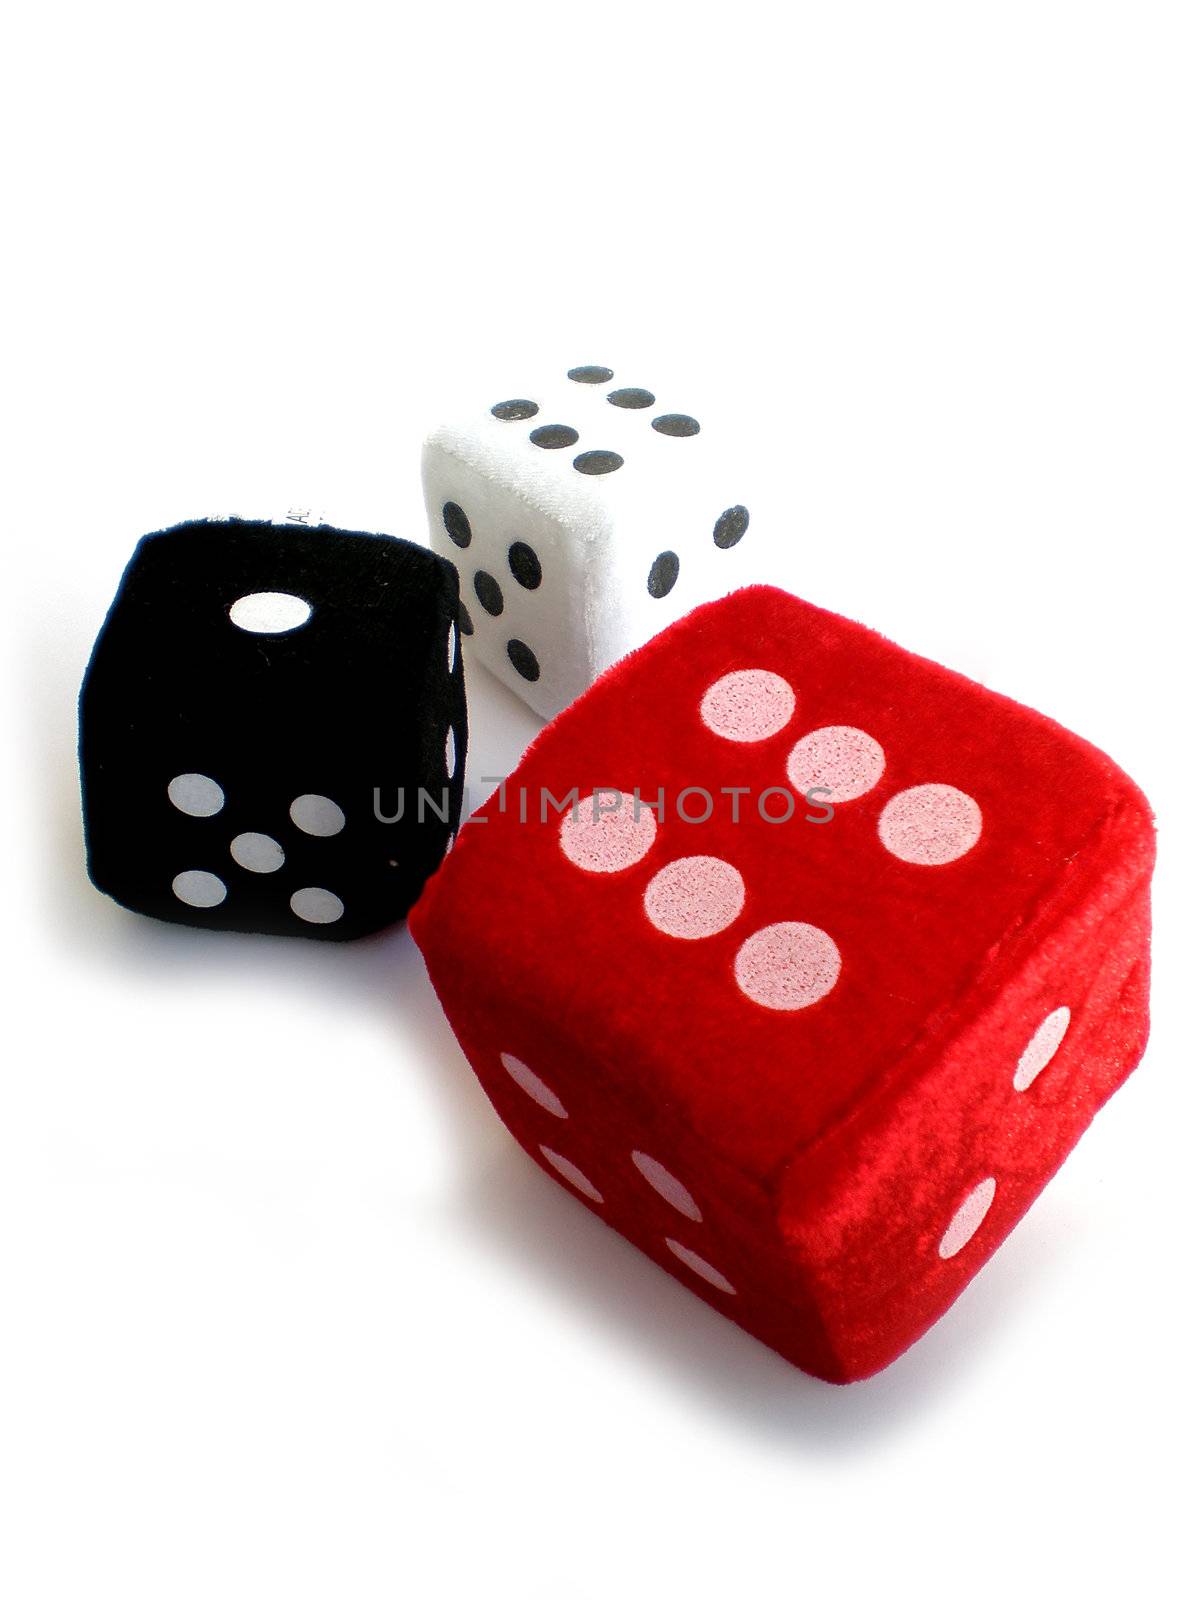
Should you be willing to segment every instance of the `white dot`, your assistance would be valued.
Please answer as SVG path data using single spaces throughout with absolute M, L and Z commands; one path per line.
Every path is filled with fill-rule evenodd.
M 1068 1029 L 1071 1019 L 1070 1007 L 1062 1006 L 1053 1011 L 1044 1019 L 1028 1042 L 1019 1060 L 1013 1080 L 1013 1088 L 1020 1092 L 1026 1091 L 1055 1055 Z
M 447 731 L 445 750 L 445 759 L 448 778 L 453 779 L 456 770 L 457 756 L 455 734 L 452 726 Z
M 636 1150 L 630 1153 L 633 1163 L 646 1182 L 666 1201 L 685 1216 L 696 1222 L 702 1222 L 702 1213 L 688 1189 L 658 1161 L 643 1152 Z
M 222 788 L 214 779 L 199 773 L 184 773 L 172 778 L 167 787 L 168 799 L 180 811 L 191 816 L 201 818 L 217 814 L 223 808 L 225 797 Z
M 500 1056 L 501 1063 L 515 1083 L 541 1107 L 556 1117 L 566 1118 L 568 1113 L 558 1096 L 524 1063 L 514 1056 L 503 1052 Z
M 662 868 L 649 883 L 644 895 L 644 909 L 651 923 L 663 933 L 681 939 L 696 940 L 712 936 L 729 926 L 739 916 L 745 901 L 745 885 L 740 873 L 733 866 L 717 857 L 701 855 L 681 858 Z
M 630 794 L 603 790 L 581 800 L 563 819 L 560 830 L 560 841 L 563 852 L 574 865 L 585 871 L 600 873 L 618 872 L 633 865 L 643 858 L 653 845 L 657 830 L 655 812 Z
M 312 613 L 311 605 L 297 595 L 280 592 L 264 591 L 251 593 L 241 597 L 229 609 L 229 618 L 239 629 L 256 634 L 279 634 L 293 631 L 308 621 Z
M 452 623 L 449 628 L 447 645 L 448 671 L 453 674 L 455 666 L 457 650 L 457 627 Z
M 818 729 L 804 736 L 792 749 L 787 762 L 788 779 L 800 794 L 807 795 L 816 788 L 827 792 L 816 797 L 820 801 L 838 804 L 859 798 L 877 785 L 884 772 L 885 756 L 880 744 L 863 730 L 852 726 L 836 725 Z
M 977 843 L 982 831 L 982 812 L 973 797 L 952 786 L 937 783 L 916 786 L 900 791 L 889 800 L 879 819 L 878 834 L 886 849 L 901 860 L 911 864 L 940 865 L 954 861 L 965 854 Z
M 700 715 L 706 726 L 715 734 L 728 740 L 745 743 L 761 741 L 781 731 L 791 719 L 795 708 L 795 695 L 786 680 L 774 673 L 759 669 L 746 669 L 727 674 L 714 682 L 705 693 L 700 704 Z
M 735 974 L 738 985 L 748 998 L 769 1009 L 789 1011 L 805 1008 L 822 999 L 836 984 L 841 968 L 840 954 L 833 939 L 821 929 L 804 922 L 780 922 L 766 927 L 747 938 L 738 951 L 735 961 Z
M 226 886 L 218 876 L 208 871 L 188 870 L 177 875 L 172 882 L 173 893 L 183 904 L 200 909 L 210 909 L 220 904 L 227 896 Z
M 344 828 L 346 820 L 343 810 L 332 800 L 319 794 L 302 794 L 292 801 L 288 812 L 294 825 L 301 831 L 311 836 L 321 838 L 334 836 Z
M 566 1158 L 542 1144 L 539 1148 L 544 1158 L 566 1181 L 587 1198 L 598 1204 L 603 1204 L 603 1196 L 580 1169 Z
M 332 892 L 320 887 L 305 887 L 293 893 L 290 900 L 291 909 L 298 918 L 312 924 L 323 925 L 337 922 L 344 914 L 344 905 L 340 898 Z
M 671 1252 L 701 1278 L 715 1288 L 725 1293 L 732 1295 L 736 1293 L 733 1285 L 713 1266 L 695 1252 L 672 1238 L 666 1238 L 665 1243 Z
M 952 1258 L 969 1242 L 979 1228 L 992 1204 L 996 1191 L 996 1179 L 989 1176 L 967 1195 L 956 1211 L 938 1247 L 938 1255 L 945 1260 Z
M 235 862 L 246 870 L 256 873 L 265 874 L 277 871 L 283 864 L 285 859 L 283 849 L 276 840 L 264 834 L 255 832 L 246 832 L 235 836 L 230 845 L 230 852 Z

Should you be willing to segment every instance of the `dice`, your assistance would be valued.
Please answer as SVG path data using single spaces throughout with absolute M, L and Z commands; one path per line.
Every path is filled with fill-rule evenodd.
M 80 758 L 89 873 L 98 888 L 132 910 L 198 926 L 347 939 L 401 919 L 446 851 L 460 813 L 467 728 L 454 567 L 424 548 L 382 535 L 234 520 L 189 523 L 147 536 L 138 544 L 94 648 L 80 700 Z
M 433 548 L 457 563 L 463 596 L 462 630 L 475 657 L 544 717 L 552 717 L 584 691 L 602 670 L 694 607 L 748 581 L 746 554 L 763 541 L 751 529 L 744 485 L 713 430 L 691 415 L 671 409 L 675 400 L 619 378 L 607 367 L 588 365 L 531 386 L 523 395 L 483 399 L 459 421 L 438 428 L 424 446 L 423 479 Z
M 409 920 L 457 1039 L 502 1119 L 535 1161 L 670 1273 L 806 1371 L 838 1383 L 868 1376 L 894 1359 L 944 1312 L 1033 1201 L 1101 1105 L 1135 1066 L 1146 1043 L 1152 819 L 1139 789 L 1102 754 L 1050 721 L 845 621 L 771 588 L 754 587 L 700 608 L 614 669 L 545 731 L 507 783 L 462 830 L 457 847 Z

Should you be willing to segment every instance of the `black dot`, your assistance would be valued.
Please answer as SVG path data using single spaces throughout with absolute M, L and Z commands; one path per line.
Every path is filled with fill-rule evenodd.
M 613 390 L 606 398 L 611 405 L 626 409 L 644 409 L 654 404 L 655 396 L 646 389 L 632 387 Z
M 672 551 L 665 551 L 657 556 L 651 567 L 647 584 L 649 594 L 654 598 L 663 598 L 672 590 L 678 578 L 680 564 L 678 556 Z
M 624 463 L 624 458 L 615 452 L 604 450 L 593 450 L 585 452 L 574 458 L 573 464 L 576 470 L 587 475 L 603 475 L 619 469 Z
M 529 682 L 536 682 L 540 677 L 540 666 L 534 652 L 520 640 L 514 639 L 507 643 L 507 652 L 511 663 L 520 676 Z
M 585 365 L 570 369 L 567 374 L 570 380 L 587 384 L 602 384 L 610 381 L 614 375 L 612 370 L 606 367 L 591 365 Z
M 502 421 L 525 420 L 536 415 L 539 409 L 537 403 L 526 399 L 513 399 L 495 404 L 491 409 L 491 414 Z
M 508 553 L 508 561 L 511 572 L 521 586 L 529 590 L 536 590 L 542 581 L 542 568 L 537 554 L 528 544 L 518 541 L 511 546 Z
M 460 599 L 458 609 L 458 624 L 460 632 L 466 636 L 472 635 L 474 631 L 474 624 L 464 604 Z
M 443 521 L 450 538 L 457 547 L 466 548 L 471 544 L 472 530 L 468 519 L 460 505 L 447 501 L 443 507 Z
M 532 443 L 543 449 L 559 449 L 573 445 L 578 442 L 579 435 L 576 430 L 566 425 L 559 424 L 543 425 L 532 431 L 529 436 Z
M 652 427 L 661 434 L 674 437 L 692 437 L 700 431 L 700 424 L 695 418 L 682 414 L 663 414 L 652 420 Z
M 474 575 L 474 586 L 475 592 L 484 609 L 492 616 L 498 616 L 503 612 L 504 603 L 501 589 L 497 581 L 488 572 L 480 570 Z
M 713 540 L 718 549 L 727 549 L 737 544 L 746 533 L 749 523 L 749 512 L 745 506 L 735 505 L 722 513 L 715 523 L 713 530 Z

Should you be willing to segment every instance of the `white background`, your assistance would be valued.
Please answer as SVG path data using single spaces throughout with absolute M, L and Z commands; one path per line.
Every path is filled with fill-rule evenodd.
M 1197 31 L 1191 4 L 622 5 L 278 6 L 22 6 L 3 44 L 6 660 L 3 1064 L 0 1142 L 0 1589 L 8 1597 L 516 1598 L 1195 1593 L 1194 1525 L 1197 770 Z M 1161 817 L 1154 1041 L 1143 1066 L 955 1311 L 889 1372 L 846 1391 L 811 1382 L 713 1313 L 573 1202 L 510 1144 L 465 1067 L 404 931 L 346 947 L 188 932 L 135 918 L 95 894 L 82 876 L 72 702 L 95 631 L 137 536 L 190 515 L 311 507 L 342 524 L 422 537 L 418 441 L 448 402 L 498 398 L 526 375 L 590 360 L 722 407 L 740 429 L 759 548 L 783 547 L 769 575 L 1043 710 L 1102 745 L 1144 785 Z M 536 724 L 504 692 L 474 683 L 472 775 L 510 768 Z

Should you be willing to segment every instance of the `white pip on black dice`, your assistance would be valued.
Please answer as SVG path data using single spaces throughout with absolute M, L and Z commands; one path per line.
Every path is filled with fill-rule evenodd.
M 458 421 L 440 425 L 425 442 L 423 478 L 433 548 L 458 566 L 462 596 L 461 625 L 470 653 L 547 719 L 582 694 L 605 669 L 699 604 L 752 581 L 744 559 L 751 519 L 739 470 L 700 418 L 675 408 L 674 397 L 602 366 L 580 366 L 512 395 L 489 396 Z
M 383 535 L 231 519 L 184 524 L 143 538 L 134 553 L 95 645 L 80 697 L 80 760 L 89 873 L 97 887 L 128 908 L 167 920 L 208 927 L 346 940 L 402 919 L 445 853 L 461 812 L 467 731 L 455 568 L 422 546 Z

